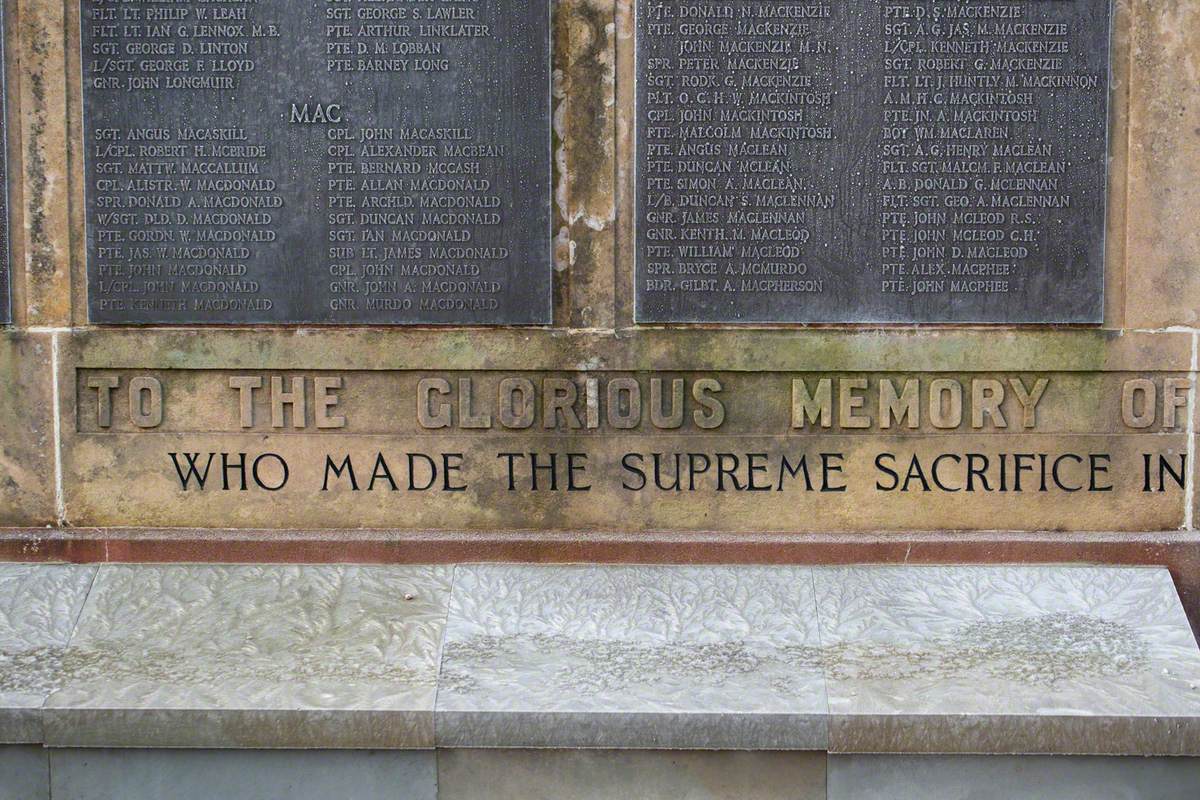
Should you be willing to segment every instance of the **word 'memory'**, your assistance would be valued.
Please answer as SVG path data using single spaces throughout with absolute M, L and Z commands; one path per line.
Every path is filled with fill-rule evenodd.
M 832 428 L 836 417 L 838 427 L 846 429 L 865 429 L 877 424 L 882 430 L 904 425 L 912 429 L 920 428 L 924 414 L 933 428 L 956 429 L 963 423 L 965 412 L 969 409 L 972 429 L 983 428 L 987 419 L 997 428 L 1007 428 L 1010 424 L 1002 408 L 1007 396 L 1013 396 L 1019 410 L 1019 426 L 1028 429 L 1036 428 L 1037 408 L 1050 384 L 1047 378 L 1038 378 L 1028 387 L 1022 378 L 957 380 L 940 378 L 934 380 L 849 377 L 836 380 L 836 404 L 835 399 L 835 381 L 828 377 L 811 382 L 796 378 L 792 385 L 792 427 L 800 429 L 810 426 Z M 877 416 L 873 416 L 866 411 L 869 393 L 876 399 Z

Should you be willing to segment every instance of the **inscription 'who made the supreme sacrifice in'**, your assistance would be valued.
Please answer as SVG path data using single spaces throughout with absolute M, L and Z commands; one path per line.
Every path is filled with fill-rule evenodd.
M 89 305 L 92 322 L 173 323 L 396 323 L 541 324 L 551 320 L 549 8 L 546 0 L 529 4 L 515 0 L 263 0 L 252 2 L 82 0 Z
M 638 0 L 638 152 L 637 283 L 638 319 L 647 322 L 903 322 L 1094 323 L 1102 321 L 1109 36 L 1108 0 Z

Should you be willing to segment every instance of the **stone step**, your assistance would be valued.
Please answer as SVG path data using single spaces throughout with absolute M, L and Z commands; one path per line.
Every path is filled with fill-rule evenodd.
M 308 790 L 341 770 L 384 785 L 403 773 L 416 798 L 440 796 L 755 797 L 776 779 L 792 783 L 800 797 L 958 797 L 988 775 L 1020 774 L 1023 780 L 1105 787 L 1179 785 L 1200 793 L 1200 655 L 1167 570 L 1078 566 L 878 567 L 700 567 L 479 565 L 433 566 L 40 565 L 0 564 L 0 743 L 0 787 L 32 772 L 83 787 L 121 780 L 142 788 L 175 776 L 179 787 L 229 772 L 274 785 L 315 769 Z M 586 779 L 600 792 L 545 795 L 540 787 Z M 1175 797 L 1141 791 L 1111 797 Z
M 1200 759 L 1164 757 L 838 755 L 821 752 L 605 750 L 348 750 L 46 749 L 39 746 L 0 746 L 0 797 L 24 800 L 214 800 L 262 800 L 267 797 L 294 800 L 554 800 L 583 798 L 595 800 L 938 800 L 1193 800 L 1200 795 Z

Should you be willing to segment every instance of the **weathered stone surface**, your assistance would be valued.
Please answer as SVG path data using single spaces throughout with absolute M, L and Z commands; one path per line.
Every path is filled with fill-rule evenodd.
M 69 9 L 74 3 L 50 4 L 28 0 L 21 0 L 9 24 L 16 32 L 19 80 L 9 80 L 9 87 L 20 90 L 13 114 L 19 110 L 20 150 L 21 154 L 20 221 L 13 227 L 24 262 L 24 321 L 30 325 L 60 326 L 72 323 L 71 195 L 74 184 L 69 180 L 72 163 L 68 156 L 70 121 L 68 102 L 72 72 L 67 66 Z
M 450 583 L 450 568 L 191 566 L 132 567 L 106 566 L 101 571 L 64 658 L 62 687 L 46 703 L 46 741 L 54 746 L 417 748 L 432 746 L 437 659 Z
M 569 325 L 579 328 L 609 328 L 615 324 L 613 297 L 618 279 L 615 260 L 615 42 L 612 0 L 561 0 L 555 4 L 555 79 L 556 203 L 558 228 L 556 236 L 556 268 L 569 276 L 569 286 L 556 297 L 556 307 L 569 313 Z
M 202 332 L 153 329 L 79 329 L 62 338 L 63 360 L 81 368 L 340 370 L 546 370 L 550 364 L 572 372 L 592 369 L 677 370 L 898 372 L 1033 371 L 1071 372 L 1184 371 L 1190 369 L 1192 335 L 1182 331 L 1155 332 L 1046 329 L 1029 330 L 921 329 L 641 329 L 621 332 L 499 329 L 484 332 L 468 330 L 323 329 L 206 329 Z
M 363 527 L 403 530 L 660 530 L 847 531 L 976 529 L 1171 530 L 1184 522 L 1184 488 L 1167 482 L 1164 492 L 1142 492 L 1143 455 L 1160 455 L 1177 463 L 1186 446 L 1186 436 L 1106 437 L 1097 435 L 1027 436 L 1007 443 L 986 435 L 947 438 L 815 436 L 801 440 L 757 435 L 738 440 L 738 493 L 729 478 L 722 493 L 715 460 L 731 443 L 727 439 L 693 451 L 699 442 L 658 435 L 621 440 L 594 438 L 585 449 L 577 440 L 540 437 L 540 467 L 546 469 L 550 452 L 556 453 L 557 484 L 549 491 L 547 473 L 540 473 L 539 490 L 532 491 L 529 437 L 514 436 L 444 439 L 441 448 L 428 452 L 426 438 L 380 434 L 312 439 L 284 435 L 253 440 L 232 434 L 171 434 L 162 437 L 139 435 L 124 437 L 86 436 L 67 460 L 81 481 L 67 491 L 69 519 L 79 524 L 99 526 L 289 528 L 293 529 Z M 1043 452 L 1049 464 L 1065 456 L 1084 460 L 1067 464 L 1063 474 L 1072 491 L 1040 491 L 1038 473 L 1024 476 L 1023 496 L 998 491 L 1000 455 L 1019 449 L 1035 464 Z M 933 459 L 969 453 L 989 459 L 991 492 L 965 499 L 966 463 L 941 463 L 945 490 L 936 489 L 930 472 Z M 708 468 L 693 491 L 675 491 L 675 453 L 679 454 L 688 488 L 687 457 L 692 451 Z M 586 491 L 568 493 L 565 471 L 568 452 L 587 456 Z M 1095 485 L 1111 491 L 1087 495 L 1087 460 L 1094 453 L 1112 477 Z M 428 491 L 409 491 L 408 454 L 432 458 L 418 462 L 417 487 L 429 484 L 432 462 L 440 471 Z M 665 454 L 662 489 L 653 483 L 654 453 Z M 787 473 L 803 457 L 808 459 L 811 483 Z M 766 469 L 748 492 L 750 454 Z M 455 466 L 453 491 L 445 491 L 445 457 Z M 520 459 L 511 489 L 506 452 Z M 830 480 L 822 482 L 821 453 L 829 454 Z M 188 459 L 210 480 L 201 491 Z M 116 491 L 124 491 L 127 505 L 116 507 L 110 501 Z M 906 477 L 915 458 L 925 479 Z M 247 476 L 243 493 L 240 468 L 244 453 Z M 873 463 L 886 454 L 888 474 Z M 258 465 L 260 485 L 249 474 Z M 348 458 L 355 478 L 343 469 Z
M 444 645 L 438 697 L 437 727 L 438 747 L 568 747 L 801 750 L 825 747 L 825 707 L 809 571 L 804 568 L 712 568 L 483 566 L 458 568 Z
M 260 800 L 264 798 L 294 798 L 298 800 L 326 800 L 337 797 L 371 800 L 437 800 L 436 757 L 433 752 L 395 751 L 337 751 L 123 750 L 93 750 L 59 749 L 50 751 L 52 797 L 65 800 L 152 800 L 168 797 L 180 800 L 207 800 L 218 797 L 230 800 Z
M 680 800 L 778 800 L 825 800 L 825 753 L 765 752 L 562 750 L 443 750 L 438 753 L 439 796 L 456 800 L 522 800 L 560 798 L 575 800 Z
M 55 506 L 53 394 L 49 366 L 52 360 L 52 341 L 50 335 L 0 330 L 0 526 L 44 525 L 53 523 L 56 518 Z
M 1200 325 L 1200 227 L 1195 224 L 1200 208 L 1200 52 L 1200 6 L 1188 0 L 1133 0 L 1130 4 L 1132 19 L 1132 59 L 1129 102 L 1129 168 L 1126 326 L 1133 328 L 1162 328 L 1174 325 Z
M 94 567 L 13 565 L 0 571 L 0 594 L 11 607 L 1 618 L 0 668 L 5 738 L 62 747 L 233 748 L 585 748 L 651 750 L 826 750 L 838 753 L 1200 755 L 1200 655 L 1166 570 L 1145 568 L 1051 567 L 653 567 L 606 566 L 312 567 L 190 566 L 102 567 L 85 602 Z M 554 775 L 612 769 L 610 762 L 564 759 L 539 773 L 525 756 L 520 768 L 533 785 Z M 464 782 L 491 756 L 454 762 Z
M 1162 456 L 1177 473 L 1184 448 L 1192 336 L 1091 333 L 910 333 L 647 331 L 631 336 L 490 331 L 486 341 L 452 332 L 286 332 L 181 334 L 103 332 L 64 339 L 63 406 L 67 518 L 79 525 L 234 527 L 588 530 L 620 528 L 671 530 L 1111 529 L 1176 529 L 1184 520 L 1185 487 L 1172 482 L 1163 492 L 1143 491 L 1143 458 Z M 783 459 L 840 454 L 847 491 L 810 492 L 802 479 L 786 492 L 717 491 L 715 466 L 694 491 L 642 490 L 638 472 L 654 454 L 736 454 L 744 488 L 749 454 L 764 453 L 777 473 Z M 986 454 L 997 465 L 1001 453 L 1045 453 L 1048 465 L 1063 457 L 1070 489 L 1080 487 L 1077 458 L 1097 457 L 1113 480 L 1079 492 L 1024 483 L 1020 497 L 998 488 L 960 494 L 966 453 Z M 519 481 L 508 488 L 504 453 L 584 454 L 589 491 L 565 491 L 561 468 L 558 492 Z M 960 459 L 946 490 L 914 480 L 907 491 L 879 489 L 876 457 L 891 452 L 901 472 L 919 455 L 927 484 L 932 459 L 947 453 Z M 411 453 L 436 460 L 459 453 L 465 491 L 407 491 L 403 470 Z M 238 462 L 244 452 L 248 470 L 261 457 L 264 487 L 184 486 L 176 462 L 187 472 L 189 453 L 200 466 Z M 882 383 L 916 390 L 917 427 L 880 414 Z M 830 417 L 798 418 L 796 380 L 815 394 L 824 380 L 830 384 Z M 1155 392 L 1147 420 L 1132 428 L 1124 405 L 1130 386 L 1147 380 Z M 546 409 L 555 386 L 575 389 L 571 416 Z M 500 400 L 529 391 L 529 416 L 507 419 Z M 305 390 L 305 414 L 270 398 L 297 385 Z M 369 479 L 381 452 L 398 483 Z M 1003 390 L 996 415 L 983 410 L 983 391 Z M 253 385 L 248 413 L 231 381 Z M 350 457 L 356 481 L 328 474 Z M 440 420 L 421 417 L 421 400 L 435 399 Z M 161 388 L 162 418 L 145 410 L 155 394 Z M 1030 408 L 1020 400 L 1044 382 L 1044 391 Z M 857 392 L 863 404 L 846 412 L 842 400 Z M 639 390 L 636 415 L 622 385 Z M 135 380 L 142 405 L 129 413 Z M 338 404 L 318 406 L 317 380 L 325 396 Z M 673 421 L 675 380 L 683 392 Z M 126 500 L 118 509 L 109 500 L 118 490 Z M 944 408 L 936 414 L 931 399 L 936 390 Z M 709 390 L 721 408 L 700 402 Z M 633 509 L 617 522 L 613 509 Z
M 829 702 L 831 752 L 920 753 L 1026 753 L 1200 755 L 1200 654 L 1166 570 L 1069 567 L 850 567 L 814 571 Z
M 0 568 L 0 743 L 40 743 L 43 736 L 40 710 L 47 696 L 62 685 L 64 654 L 97 569 L 89 566 L 2 564 Z
M 1145 758 L 1029 756 L 919 756 L 833 755 L 829 756 L 828 800 L 1009 800 L 1016 797 L 1052 797 L 1056 800 L 1139 800 L 1144 797 L 1159 800 L 1186 800 L 1200 793 L 1200 761 L 1194 758 Z

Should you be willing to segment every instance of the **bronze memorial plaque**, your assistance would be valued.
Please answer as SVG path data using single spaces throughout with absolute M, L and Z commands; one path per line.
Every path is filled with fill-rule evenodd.
M 751 322 L 1098 323 L 1102 321 L 1110 12 L 1106 0 L 1002 0 L 966 3 L 955 0 L 791 0 L 677 0 L 638 0 L 636 309 L 642 322 Z
M 90 319 L 99 323 L 232 323 L 541 324 L 551 320 L 551 297 L 549 4 L 498 0 L 401 3 L 269 0 L 253 3 L 175 2 L 163 5 L 82 0 L 87 244 Z

